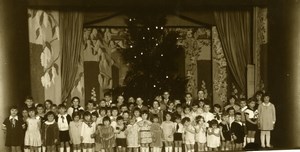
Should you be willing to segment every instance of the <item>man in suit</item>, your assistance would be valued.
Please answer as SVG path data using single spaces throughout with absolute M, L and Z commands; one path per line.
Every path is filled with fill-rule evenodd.
M 183 104 L 184 108 L 186 106 L 191 106 L 193 104 L 193 100 L 192 95 L 191 93 L 186 93 L 185 98 L 185 100 Z
M 137 103 L 136 108 L 139 108 L 141 111 L 148 110 L 148 107 L 144 105 L 143 104 L 144 101 L 143 100 L 141 97 L 138 97 L 136 100 L 136 105 Z

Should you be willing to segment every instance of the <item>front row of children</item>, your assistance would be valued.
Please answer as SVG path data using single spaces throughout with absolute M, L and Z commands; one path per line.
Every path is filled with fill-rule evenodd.
M 78 112 L 74 112 L 71 118 L 66 112 L 66 107 L 63 105 L 59 105 L 59 113 L 57 116 L 54 112 L 50 111 L 45 115 L 46 120 L 42 123 L 36 116 L 35 109 L 28 109 L 29 117 L 25 120 L 19 119 L 17 115 L 18 111 L 16 107 L 12 107 L 10 111 L 10 116 L 3 122 L 4 128 L 7 132 L 6 141 L 6 145 L 12 147 L 12 151 L 21 152 L 20 146 L 24 144 L 25 152 L 31 151 L 36 152 L 44 151 L 51 152 L 55 152 L 59 143 L 59 152 L 70 152 L 70 143 L 74 152 L 86 152 L 101 151 L 112 152 L 115 147 L 118 152 L 125 152 L 127 147 L 129 152 L 138 152 L 139 146 L 141 152 L 149 152 L 149 146 L 155 152 L 161 152 L 164 144 L 165 152 L 173 152 L 173 147 L 175 152 L 182 152 L 182 144 L 185 144 L 185 151 L 189 152 L 193 152 L 196 143 L 199 151 L 212 150 L 217 150 L 222 144 L 222 150 L 241 150 L 244 139 L 244 127 L 241 121 L 241 113 L 237 112 L 235 115 L 235 121 L 229 125 L 227 113 L 222 115 L 222 121 L 219 126 L 218 121 L 214 119 L 207 124 L 201 115 L 196 116 L 194 121 L 187 117 L 182 118 L 181 115 L 173 115 L 167 112 L 165 115 L 165 120 L 160 124 L 158 115 L 154 115 L 149 119 L 149 115 L 147 111 L 141 111 L 141 118 L 133 117 L 125 121 L 122 115 L 114 118 L 105 115 L 101 118 L 87 111 L 82 114 Z M 174 123 L 172 117 L 176 117 Z

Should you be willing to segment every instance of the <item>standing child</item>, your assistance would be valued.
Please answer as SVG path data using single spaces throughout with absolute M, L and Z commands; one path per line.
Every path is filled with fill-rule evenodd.
M 201 117 L 202 115 L 206 123 L 208 123 L 212 120 L 213 120 L 215 116 L 210 111 L 211 108 L 209 104 L 207 103 L 206 102 L 203 108 L 203 114 L 202 112 Z
M 195 140 L 195 136 L 196 132 L 195 128 L 191 125 L 191 119 L 188 117 L 186 117 L 182 119 L 182 122 L 184 126 L 184 143 L 186 148 L 186 152 L 194 152 Z
M 223 113 L 222 116 L 222 122 L 219 124 L 221 136 L 221 142 L 222 140 L 221 147 L 221 151 L 226 151 L 231 150 L 231 143 L 232 145 L 231 140 L 231 133 L 230 129 L 228 113 Z
M 138 130 L 140 131 L 139 134 L 140 144 L 141 148 L 140 146 L 141 151 L 139 152 L 149 152 L 149 144 L 152 143 L 152 136 L 150 130 L 151 126 L 151 122 L 148 119 L 148 115 L 147 111 L 142 111 L 142 120 L 138 122 L 137 123 L 140 129 Z
M 88 100 L 87 104 L 86 105 L 86 111 L 90 112 L 91 113 L 95 112 L 96 110 L 94 108 L 96 105 L 94 101 L 92 100 Z
M 18 110 L 16 106 L 14 106 L 10 108 L 10 116 L 4 120 L 3 125 L 3 130 L 5 131 L 6 135 L 6 139 L 5 146 L 10 147 L 11 151 L 14 152 L 21 152 L 21 147 L 23 144 L 23 138 L 20 138 L 20 135 L 23 135 L 25 124 L 23 120 L 18 118 Z
M 139 108 L 134 108 L 133 113 L 134 117 L 136 118 L 136 122 L 138 122 L 142 120 L 142 117 L 140 116 L 141 114 L 141 112 Z
M 214 120 L 215 118 L 218 122 L 219 124 L 222 120 L 222 116 L 221 107 L 219 104 L 214 104 L 213 106 L 213 110 Z
M 50 112 L 48 111 L 52 111 L 52 107 L 53 103 L 51 100 L 47 99 L 46 101 L 45 99 L 44 105 L 45 109 L 45 113 Z
M 215 120 L 210 121 L 210 124 L 212 126 L 208 128 L 207 135 L 207 144 L 209 151 L 218 151 L 218 147 L 220 146 L 220 129 L 218 127 L 218 121 L 214 119 Z
M 91 113 L 88 111 L 87 110 L 84 114 L 84 121 L 82 122 L 81 133 L 80 132 L 81 139 L 83 146 L 83 152 L 93 152 L 93 144 L 95 143 L 94 134 L 96 130 L 96 124 L 91 119 Z
M 126 139 L 126 133 L 125 135 L 126 125 L 124 124 L 124 120 L 122 116 L 118 116 L 116 120 L 117 121 L 116 130 L 115 128 L 116 140 L 117 152 L 126 152 L 126 146 L 127 148 Z
M 58 107 L 59 113 L 56 119 L 57 119 L 56 121 L 58 125 L 59 131 L 60 150 L 60 152 L 64 152 L 64 150 L 65 148 L 67 152 L 70 152 L 70 148 L 69 143 L 70 139 L 69 132 L 69 124 L 71 120 L 71 118 L 66 112 L 66 106 L 62 104 L 61 103 Z
M 51 152 L 56 152 L 56 144 L 58 141 L 58 136 L 59 132 L 57 123 L 55 121 L 55 116 L 54 112 L 50 111 L 44 116 L 47 118 L 47 121 L 44 122 L 44 124 L 42 124 L 42 138 L 43 146 L 47 147 L 45 148 L 47 149 L 42 151 L 46 152 L 44 151 Z
M 112 125 L 115 129 L 117 124 L 116 120 L 118 116 L 119 112 L 118 113 L 118 108 L 115 106 L 111 108 L 111 113 L 112 115 L 110 117 L 111 123 L 111 127 Z
M 80 106 L 80 99 L 77 97 L 73 97 L 71 101 L 72 105 L 72 106 L 68 108 L 67 112 L 71 117 L 74 112 L 78 112 L 80 110 L 84 110 L 84 108 Z
M 242 122 L 241 121 L 242 117 L 240 112 L 237 112 L 235 115 L 235 121 L 231 124 L 231 128 L 232 136 L 234 140 L 235 144 L 235 149 L 233 150 L 242 150 L 243 146 L 244 138 L 245 134 L 244 130 L 244 126 Z
M 190 121 L 193 122 L 194 120 L 194 118 L 192 114 L 191 115 L 191 110 L 190 106 L 186 106 L 185 108 L 184 106 L 184 115 L 183 113 L 182 118 L 186 117 L 190 118 Z
M 165 152 L 172 152 L 173 150 L 173 145 L 175 129 L 174 122 L 171 121 L 172 117 L 172 114 L 170 112 L 166 112 L 168 113 L 165 113 L 165 121 L 162 122 L 161 127 L 163 131 L 163 136 L 165 147 Z
M 254 143 L 255 141 L 255 135 L 257 128 L 257 110 L 255 108 L 255 100 L 251 99 L 249 101 L 248 107 L 249 108 L 244 111 L 246 121 L 247 137 L 247 143 Z
M 139 138 L 138 140 L 139 134 L 139 127 L 136 122 L 136 118 L 132 117 L 130 120 L 130 124 L 127 127 L 126 132 L 125 130 L 127 141 L 128 152 L 138 152 L 139 142 Z
M 271 133 L 270 133 L 274 128 L 274 127 L 276 120 L 276 116 L 275 107 L 270 101 L 270 96 L 267 94 L 265 94 L 263 98 L 263 103 L 259 105 L 258 110 L 259 115 L 258 116 L 258 124 L 259 128 L 261 131 L 261 145 L 264 149 L 264 147 L 270 148 L 271 147 L 270 143 Z M 266 145 L 265 143 L 266 141 Z
M 152 141 L 151 145 L 152 149 L 152 152 L 161 152 L 161 149 L 163 145 L 162 143 L 163 131 L 161 128 L 160 124 L 159 123 L 159 116 L 156 114 L 152 115 L 152 119 L 151 117 L 153 123 L 151 124 L 151 128 L 150 130 L 152 134 Z
M 98 111 L 99 111 L 98 114 L 99 112 L 99 117 L 97 118 L 96 125 L 103 124 L 103 119 L 106 115 L 106 108 L 104 107 L 100 107 Z
M 36 118 L 40 120 L 41 122 L 41 124 L 45 122 L 47 119 L 48 118 L 44 117 L 45 113 L 44 112 L 44 105 L 43 104 L 39 104 L 36 106 L 37 114 Z
M 196 116 L 195 121 L 196 121 L 196 125 L 195 127 L 196 131 L 196 135 L 195 139 L 197 143 L 198 147 L 198 152 L 206 150 L 205 149 L 206 138 L 206 134 L 207 124 L 205 122 L 203 117 L 199 115 L 200 116 Z
M 24 151 L 25 152 L 29 152 L 30 150 L 31 149 L 27 146 L 29 145 L 24 145 L 24 141 L 26 130 L 26 125 L 25 123 L 25 127 L 22 133 L 22 144 Z M 23 122 L 26 123 L 29 118 L 28 110 L 26 108 L 22 110 L 22 117 L 21 117 Z
M 175 146 L 174 149 L 175 147 L 175 152 L 182 152 L 182 146 L 183 136 L 184 128 L 181 122 L 181 115 L 179 114 L 175 114 L 175 120 L 176 122 L 174 124 L 175 128 L 174 139 Z
M 81 135 L 82 122 L 80 120 L 80 116 L 79 112 L 73 112 L 72 115 L 73 113 L 72 118 L 73 116 L 73 121 L 70 122 L 69 128 L 70 140 L 73 145 L 73 152 L 81 152 L 81 142 L 80 133 Z
M 42 144 L 41 138 L 40 127 L 41 129 L 41 124 L 40 120 L 36 119 L 36 112 L 34 108 L 30 108 L 29 110 L 28 108 L 30 118 L 28 119 L 27 120 L 27 129 L 25 135 L 25 145 L 30 146 L 30 151 L 33 152 L 37 152 L 41 150 L 40 148 Z
M 111 152 L 113 151 L 113 147 L 115 147 L 115 138 L 114 129 L 111 125 L 111 121 L 109 117 L 107 116 L 103 118 L 103 125 L 101 126 L 98 125 L 97 136 L 100 136 L 96 138 L 98 138 L 101 139 L 102 143 L 102 149 L 106 150 L 104 151 L 107 152 Z

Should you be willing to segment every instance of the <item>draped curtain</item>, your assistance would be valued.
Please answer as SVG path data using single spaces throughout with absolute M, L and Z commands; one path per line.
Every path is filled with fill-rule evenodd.
M 68 98 L 72 90 L 75 86 L 75 82 L 78 70 L 78 66 L 80 62 L 80 56 L 82 43 L 83 31 L 83 14 L 78 12 L 60 12 L 59 19 L 60 23 L 59 27 L 60 31 L 60 39 L 61 43 L 62 59 L 61 69 L 62 77 L 62 101 L 63 101 Z
M 236 83 L 245 95 L 246 93 L 246 68 L 251 59 L 251 40 L 250 42 L 251 36 L 251 20 L 249 11 L 218 11 L 214 12 L 215 19 L 217 28 L 219 33 L 221 43 L 223 47 L 224 53 L 230 70 Z

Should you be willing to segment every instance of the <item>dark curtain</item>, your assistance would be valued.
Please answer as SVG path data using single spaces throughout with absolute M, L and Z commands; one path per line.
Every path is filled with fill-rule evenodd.
M 63 101 L 68 98 L 72 90 L 75 86 L 75 81 L 78 70 L 78 65 L 80 62 L 80 53 L 82 44 L 83 30 L 83 15 L 82 13 L 74 12 L 60 12 L 59 19 L 60 39 L 62 55 L 62 66 L 61 70 L 62 76 L 62 101 Z
M 232 74 L 235 81 L 238 86 L 237 87 L 241 89 L 244 94 L 246 94 L 246 65 L 250 62 L 251 58 L 251 40 L 250 42 L 251 36 L 251 17 L 249 11 L 215 11 L 214 15 L 220 39 L 224 52 L 230 71 Z

